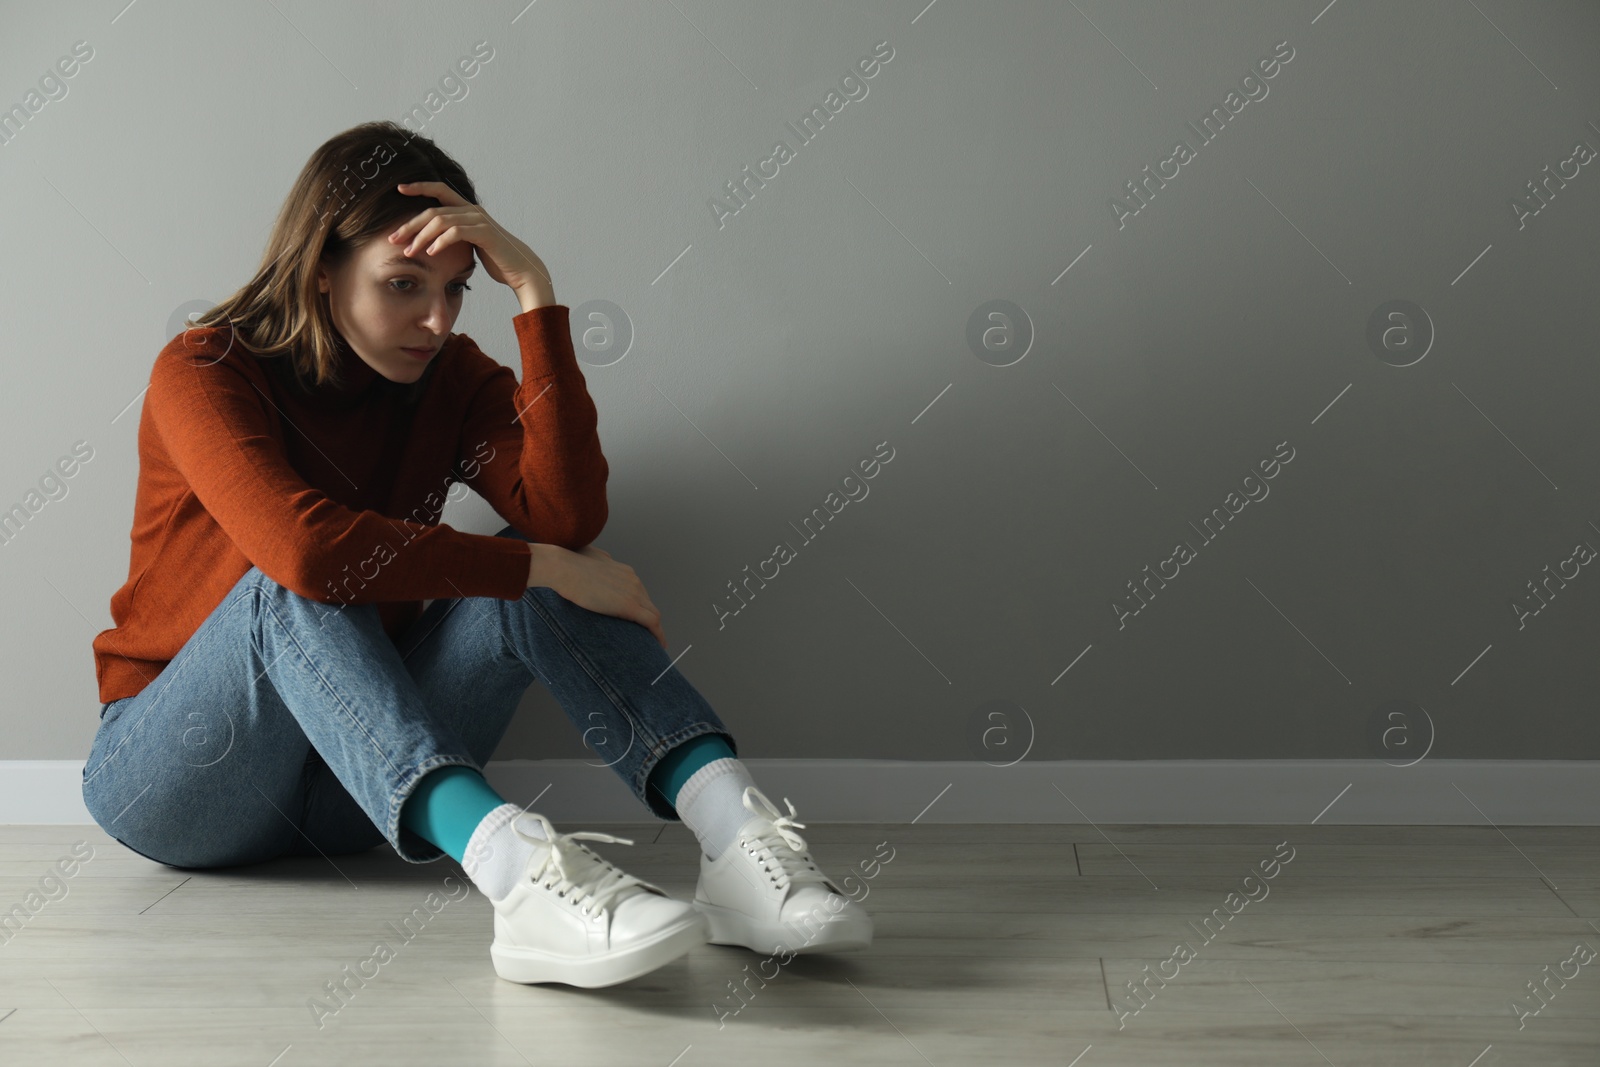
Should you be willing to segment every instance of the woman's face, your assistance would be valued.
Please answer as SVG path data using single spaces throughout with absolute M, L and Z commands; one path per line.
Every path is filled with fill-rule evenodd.
M 477 266 L 472 244 L 454 242 L 430 257 L 422 246 L 406 258 L 403 244 L 387 241 L 387 231 L 361 244 L 340 269 L 331 271 L 325 265 L 319 268 L 318 290 L 329 295 L 330 311 L 335 327 L 359 357 L 387 380 L 405 384 L 418 380 L 447 338 L 462 306 L 465 280 Z M 426 350 L 427 355 L 407 353 L 407 348 Z

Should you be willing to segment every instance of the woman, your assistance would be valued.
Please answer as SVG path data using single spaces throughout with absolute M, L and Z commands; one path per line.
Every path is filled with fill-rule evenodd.
M 596 411 L 572 348 L 567 314 L 539 257 L 480 208 L 464 170 L 430 140 L 383 121 L 336 135 L 312 154 L 279 213 L 256 277 L 162 349 L 153 368 L 139 427 L 140 462 L 129 579 L 110 601 L 114 625 L 93 640 L 102 717 L 83 775 L 85 804 L 106 832 L 144 856 L 176 868 L 232 867 L 282 856 L 362 852 L 386 841 L 410 863 L 453 857 L 495 906 L 492 964 L 503 979 L 600 987 L 639 976 L 709 940 L 769 954 L 868 946 L 872 920 L 816 867 L 793 821 L 756 789 L 718 715 L 669 661 L 659 614 L 634 571 L 592 544 L 609 515 Z M 601 833 L 564 833 L 495 793 L 481 773 L 528 686 L 541 681 L 653 815 L 689 825 L 702 847 L 695 900 L 679 901 L 595 854 L 580 839 L 633 843 Z M 522 380 L 452 329 L 476 263 L 517 296 Z M 510 525 L 491 538 L 439 525 L 445 494 L 457 482 L 478 491 Z

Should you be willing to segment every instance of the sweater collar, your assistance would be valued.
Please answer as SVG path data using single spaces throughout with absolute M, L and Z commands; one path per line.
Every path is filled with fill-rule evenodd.
M 336 401 L 361 399 L 376 389 L 379 382 L 388 382 L 379 373 L 356 354 L 343 337 L 337 337 L 340 385 L 325 384 L 318 390 Z
M 293 393 L 303 403 L 320 410 L 337 411 L 352 409 L 389 396 L 397 397 L 403 406 L 410 407 L 417 403 L 445 354 L 443 350 L 431 361 L 420 378 L 415 383 L 396 383 L 386 378 L 360 358 L 342 337 L 336 335 L 337 356 L 340 384 L 325 383 L 319 386 L 301 386 L 288 366 L 288 360 L 274 361 L 288 380 Z
M 289 368 L 287 359 L 278 364 L 292 385 L 292 390 L 301 402 L 317 409 L 328 410 L 342 410 L 359 406 L 380 395 L 385 385 L 393 385 L 357 355 L 344 339 L 336 336 L 336 364 L 340 383 L 302 384 Z

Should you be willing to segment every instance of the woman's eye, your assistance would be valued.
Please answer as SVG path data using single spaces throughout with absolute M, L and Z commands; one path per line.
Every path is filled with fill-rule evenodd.
M 416 284 L 409 279 L 397 279 L 390 282 L 391 288 L 401 292 L 409 292 L 410 288 L 399 288 L 403 286 L 409 287 Z M 459 295 L 465 291 L 471 290 L 471 286 L 464 282 L 454 282 L 453 285 L 461 287 L 452 291 L 454 295 Z

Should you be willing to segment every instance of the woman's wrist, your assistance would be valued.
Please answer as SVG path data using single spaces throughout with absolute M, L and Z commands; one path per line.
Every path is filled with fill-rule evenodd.
M 518 298 L 522 313 L 524 313 L 557 303 L 552 284 L 547 281 L 541 280 L 536 282 L 532 282 L 521 288 L 514 290 Z
M 557 576 L 562 566 L 560 546 L 545 543 L 529 542 L 530 554 L 529 569 L 527 587 L 544 587 L 555 588 Z

